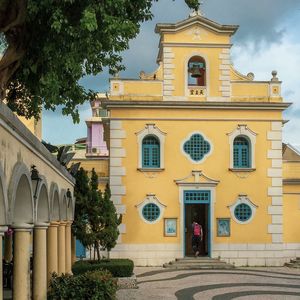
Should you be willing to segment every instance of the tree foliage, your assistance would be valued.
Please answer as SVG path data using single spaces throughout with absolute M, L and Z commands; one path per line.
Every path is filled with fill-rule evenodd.
M 98 189 L 98 177 L 94 169 L 92 171 L 90 180 L 86 171 L 82 168 L 76 173 L 76 183 L 74 193 L 76 200 L 75 218 L 73 224 L 73 230 L 77 239 L 81 241 L 83 245 L 89 248 L 94 247 L 97 251 L 98 260 L 100 257 L 100 247 L 109 251 L 116 245 L 116 241 L 119 235 L 118 226 L 121 222 L 121 218 L 118 219 L 114 205 L 110 199 L 110 191 L 108 185 L 103 194 Z
M 3 37 L 5 37 L 7 48 L 0 62 L 0 99 L 4 98 L 6 90 L 10 90 L 6 96 L 9 106 L 19 114 L 28 117 L 34 116 L 38 118 L 42 106 L 54 110 L 57 105 L 63 105 L 63 114 L 71 114 L 74 121 L 79 121 L 77 106 L 95 97 L 95 93 L 84 88 L 77 82 L 85 75 L 95 75 L 101 72 L 107 66 L 112 74 L 124 69 L 120 53 L 128 48 L 129 40 L 133 38 L 138 34 L 141 23 L 152 18 L 151 7 L 156 0 L 16 0 L 0 0 L 0 42 L 4 43 Z M 184 0 L 190 8 L 197 9 L 199 5 L 197 0 Z

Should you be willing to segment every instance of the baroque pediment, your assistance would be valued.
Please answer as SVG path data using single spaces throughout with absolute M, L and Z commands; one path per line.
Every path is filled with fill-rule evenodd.
M 183 178 L 174 180 L 177 185 L 193 185 L 212 186 L 216 186 L 219 182 L 219 180 L 217 180 L 213 179 L 206 175 L 200 170 L 192 170 L 190 174 Z

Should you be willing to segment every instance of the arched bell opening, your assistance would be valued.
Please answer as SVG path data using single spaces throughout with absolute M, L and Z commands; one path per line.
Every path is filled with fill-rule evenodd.
M 188 76 L 188 86 L 195 87 L 205 87 L 206 85 L 206 64 L 204 58 L 200 56 L 194 56 L 189 59 L 187 68 Z

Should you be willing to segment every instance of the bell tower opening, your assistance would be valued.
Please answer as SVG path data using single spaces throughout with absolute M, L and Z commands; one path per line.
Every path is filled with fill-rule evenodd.
M 188 74 L 188 86 L 191 87 L 206 87 L 206 64 L 204 59 L 200 56 L 193 56 L 188 62 L 187 70 Z

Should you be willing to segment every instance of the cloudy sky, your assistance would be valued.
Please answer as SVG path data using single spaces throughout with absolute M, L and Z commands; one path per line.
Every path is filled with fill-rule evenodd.
M 284 113 L 284 118 L 290 120 L 284 127 L 284 140 L 300 148 L 300 31 L 300 0 L 205 0 L 202 9 L 206 17 L 222 24 L 235 24 L 241 26 L 232 39 L 233 45 L 231 52 L 232 62 L 237 70 L 245 74 L 253 71 L 256 80 L 271 80 L 271 70 L 277 70 L 279 79 L 283 81 L 282 94 L 286 101 L 295 103 Z M 140 71 L 152 72 L 157 67 L 155 63 L 158 49 L 158 35 L 154 33 L 155 23 L 174 22 L 186 19 L 190 12 L 183 0 L 160 0 L 153 4 L 152 11 L 154 15 L 153 20 L 142 24 L 140 33 L 137 38 L 131 41 L 129 50 L 123 53 L 124 63 L 127 69 L 119 75 L 122 77 L 137 78 Z M 88 103 L 80 107 L 81 123 L 74 125 L 69 117 L 61 117 L 60 111 L 53 112 L 45 111 L 43 117 L 43 139 L 54 144 L 73 143 L 77 138 L 86 136 L 86 128 L 84 120 L 92 114 Z M 108 71 L 93 77 L 82 78 L 82 85 L 90 89 L 101 92 L 108 91 Z

